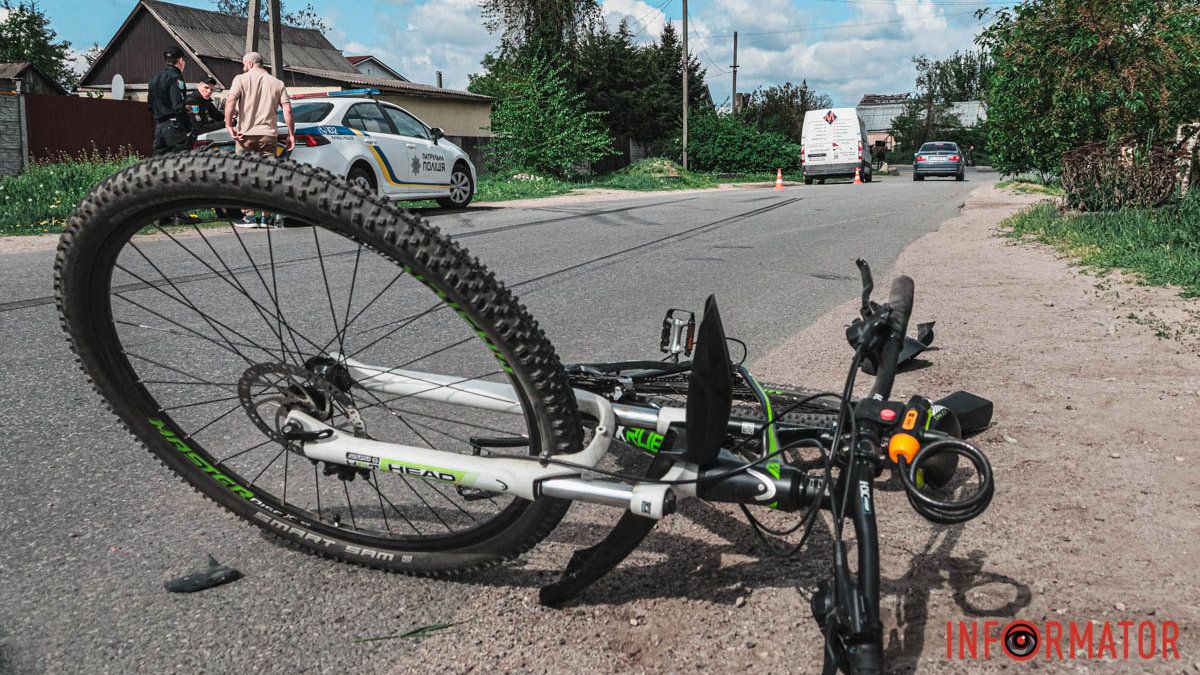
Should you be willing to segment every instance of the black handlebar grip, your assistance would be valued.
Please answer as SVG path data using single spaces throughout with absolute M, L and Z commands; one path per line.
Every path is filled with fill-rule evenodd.
M 885 401 L 890 395 L 900 353 L 913 305 L 914 291 L 914 282 L 910 277 L 903 275 L 894 279 L 888 303 L 890 311 L 888 322 L 890 334 L 881 351 L 877 374 L 871 396 Z
M 892 310 L 889 321 L 894 336 L 899 336 L 900 341 L 903 342 L 903 337 L 906 333 L 908 323 L 913 307 L 915 285 L 911 277 L 903 275 L 893 281 L 890 297 L 888 303 Z

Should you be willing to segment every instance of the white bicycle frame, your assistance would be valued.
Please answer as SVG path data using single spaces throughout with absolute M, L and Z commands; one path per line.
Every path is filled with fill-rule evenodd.
M 531 500 L 543 497 L 564 498 L 624 508 L 642 516 L 658 519 L 669 513 L 676 497 L 696 496 L 695 482 L 670 485 L 656 482 L 627 484 L 610 480 L 585 478 L 583 474 L 597 465 L 607 451 L 618 425 L 653 426 L 664 434 L 671 423 L 684 421 L 684 408 L 664 408 L 654 412 L 613 403 L 588 391 L 574 390 L 581 411 L 599 420 L 590 443 L 578 453 L 554 457 L 559 461 L 570 462 L 570 467 L 521 458 L 467 455 L 357 437 L 338 430 L 297 409 L 289 412 L 286 420 L 322 437 L 302 443 L 304 454 L 310 459 L 367 469 L 394 472 L 500 494 L 510 494 Z M 410 397 L 436 402 L 521 415 L 524 411 L 512 384 L 368 365 L 334 355 L 349 371 L 356 384 L 374 393 Z M 676 461 L 662 480 L 693 480 L 699 475 L 696 465 Z

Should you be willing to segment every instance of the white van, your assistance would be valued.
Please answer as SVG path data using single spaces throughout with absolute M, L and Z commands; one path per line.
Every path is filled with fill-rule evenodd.
M 861 179 L 866 182 L 872 181 L 869 147 L 865 122 L 860 119 L 854 107 L 810 110 L 805 113 L 802 136 L 801 157 L 805 184 L 810 185 L 816 180 L 822 184 L 826 178 L 853 177 L 856 169 L 861 169 Z

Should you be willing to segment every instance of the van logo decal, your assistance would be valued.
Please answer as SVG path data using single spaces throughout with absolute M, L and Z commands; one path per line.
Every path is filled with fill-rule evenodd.
M 838 119 L 832 110 L 829 110 L 824 116 L 823 118 L 827 123 L 831 125 Z

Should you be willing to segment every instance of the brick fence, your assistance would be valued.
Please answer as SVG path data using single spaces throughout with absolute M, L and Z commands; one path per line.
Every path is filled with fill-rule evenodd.
M 12 94 L 0 94 L 0 176 L 18 173 L 23 168 L 26 161 L 25 131 L 21 113 L 22 97 Z

